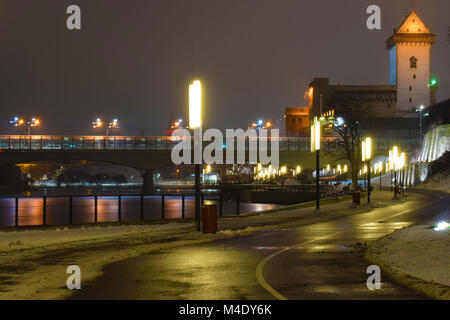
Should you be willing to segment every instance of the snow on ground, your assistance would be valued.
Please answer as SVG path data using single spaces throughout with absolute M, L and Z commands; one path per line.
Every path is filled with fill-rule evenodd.
M 428 225 L 419 225 L 399 230 L 371 244 L 366 253 L 366 258 L 372 263 L 378 265 L 395 280 L 415 290 L 423 293 L 433 298 L 442 299 L 450 299 L 450 229 L 440 231 L 436 231 Z
M 432 176 L 425 180 L 425 182 L 415 187 L 418 188 L 428 190 L 442 191 L 448 193 L 450 193 L 450 171 L 447 167 L 447 170 L 445 170 Z
M 230 237 L 239 236 L 270 229 L 291 227 L 320 222 L 346 215 L 371 211 L 371 207 L 366 206 L 349 210 L 349 198 L 344 201 L 326 200 L 317 213 L 311 203 L 298 205 L 245 215 L 220 218 L 218 224 L 219 233 L 213 234 L 203 234 L 195 232 L 192 220 L 183 220 L 135 224 L 109 224 L 84 226 L 7 229 L 0 230 L 0 299 L 60 299 L 70 296 L 72 292 L 66 288 L 67 275 L 66 270 L 69 265 L 77 265 L 81 267 L 82 285 L 102 275 L 102 268 L 110 263 L 170 247 L 188 244 L 202 243 Z M 380 206 L 392 204 L 392 194 L 388 192 L 376 192 L 372 200 Z

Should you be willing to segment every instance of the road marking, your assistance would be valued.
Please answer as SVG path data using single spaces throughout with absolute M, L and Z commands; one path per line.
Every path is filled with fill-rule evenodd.
M 263 275 L 263 269 L 266 263 L 270 260 L 282 253 L 289 250 L 293 249 L 312 242 L 341 234 L 351 229 L 346 229 L 346 230 L 313 239 L 291 246 L 287 247 L 272 254 L 268 256 L 259 263 L 256 269 L 256 277 L 260 285 L 267 291 L 272 295 L 279 300 L 289 300 L 281 294 L 268 284 Z M 391 216 L 383 220 L 387 220 L 403 214 L 423 208 L 431 205 L 442 200 L 444 198 L 441 196 L 438 197 L 440 198 L 436 200 L 419 207 L 409 210 L 398 213 Z
M 440 195 L 438 199 L 426 204 L 419 207 L 417 207 L 413 209 L 401 212 L 393 215 L 387 218 L 386 218 L 382 220 L 387 220 L 398 216 L 415 210 L 421 209 L 425 207 L 429 206 L 435 203 L 439 202 L 443 199 Z
M 347 230 L 342 231 L 328 235 L 309 240 L 289 247 L 287 247 L 272 254 L 267 257 L 258 264 L 256 271 L 256 277 L 258 281 L 262 287 L 276 298 L 280 300 L 289 300 L 282 295 L 273 288 L 266 282 L 262 273 L 264 265 L 270 260 L 280 254 L 291 249 L 296 248 L 309 243 L 319 240 L 334 236 L 349 231 Z

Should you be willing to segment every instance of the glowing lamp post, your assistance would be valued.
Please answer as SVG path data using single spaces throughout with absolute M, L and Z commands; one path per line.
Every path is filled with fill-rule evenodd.
M 31 127 L 36 127 L 40 125 L 40 120 L 37 118 L 32 118 L 31 120 L 27 121 L 26 121 L 22 118 L 20 118 L 16 116 L 11 121 L 10 119 L 10 123 L 14 125 L 16 127 L 25 126 L 26 128 L 27 135 L 30 136 L 31 132 Z
M 394 198 L 398 197 L 397 196 L 397 176 L 396 169 L 397 171 L 399 161 L 398 160 L 398 149 L 395 145 L 392 150 L 389 151 L 389 166 L 391 170 L 391 173 L 393 170 L 394 174 Z
M 424 110 L 424 106 L 422 105 L 420 105 L 416 110 L 416 112 L 419 112 L 419 125 L 420 135 L 421 139 L 423 137 L 422 126 L 422 111 Z
M 317 118 L 316 116 L 311 126 L 311 152 L 316 152 L 316 209 L 319 210 L 320 208 L 320 192 L 319 188 L 320 170 L 320 146 L 321 130 L 320 123 Z
M 368 203 L 370 203 L 371 190 L 370 179 L 371 181 L 370 172 L 370 161 L 372 154 L 372 142 L 370 137 L 368 137 L 363 141 L 362 142 L 362 161 L 367 163 L 368 170 L 367 171 L 367 184 L 368 194 L 367 192 L 368 198 Z
M 105 127 L 105 136 L 109 136 L 109 130 L 112 129 L 119 129 L 119 123 L 117 118 L 114 119 L 106 125 L 104 121 L 102 119 L 98 118 L 96 120 L 92 122 L 92 128 L 96 129 L 100 128 Z
M 195 80 L 189 87 L 189 128 L 194 130 L 194 154 L 199 149 L 201 153 L 201 145 L 199 145 L 201 140 L 202 112 L 202 94 L 201 81 Z M 200 233 L 200 208 L 201 204 L 200 195 L 200 163 L 196 163 L 199 161 L 194 161 L 195 171 L 195 220 L 196 230 Z

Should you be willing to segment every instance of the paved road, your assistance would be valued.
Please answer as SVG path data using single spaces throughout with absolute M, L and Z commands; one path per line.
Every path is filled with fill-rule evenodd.
M 103 276 L 84 288 L 71 298 L 78 299 L 291 299 L 423 299 L 424 297 L 398 285 L 382 275 L 382 290 L 369 291 L 366 286 L 366 269 L 368 265 L 363 258 L 365 244 L 390 233 L 399 228 L 413 224 L 431 221 L 448 210 L 450 198 L 446 193 L 422 192 L 425 196 L 421 201 L 410 201 L 389 207 L 381 208 L 365 214 L 358 214 L 316 224 L 281 230 L 271 230 L 251 235 L 219 241 L 202 245 L 192 245 L 163 250 L 108 265 Z

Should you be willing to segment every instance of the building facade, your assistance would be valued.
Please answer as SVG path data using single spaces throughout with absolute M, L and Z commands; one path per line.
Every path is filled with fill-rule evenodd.
M 418 114 L 415 110 L 422 105 L 427 106 L 435 103 L 435 96 L 436 86 L 431 86 L 431 46 L 434 42 L 435 37 L 424 24 L 413 10 L 410 15 L 406 17 L 398 29 L 394 29 L 394 33 L 386 42 L 390 55 L 390 83 L 385 85 L 331 85 L 328 78 L 314 78 L 309 87 L 309 91 L 311 111 L 311 116 L 319 116 L 323 113 L 333 108 L 335 104 L 356 103 L 369 108 L 373 118 L 417 118 Z
M 410 15 L 403 22 L 398 29 L 394 29 L 393 35 L 387 41 L 387 48 L 390 52 L 390 84 L 396 87 L 397 93 L 396 114 L 399 116 L 410 116 L 411 113 L 415 114 L 415 109 L 421 105 L 426 106 L 435 103 L 435 93 L 430 85 L 431 79 L 431 47 L 434 42 L 435 35 L 431 34 L 429 29 L 420 19 L 413 10 Z
M 285 113 L 286 129 L 286 136 L 309 136 L 310 117 L 310 113 L 311 107 L 291 107 L 286 109 Z

